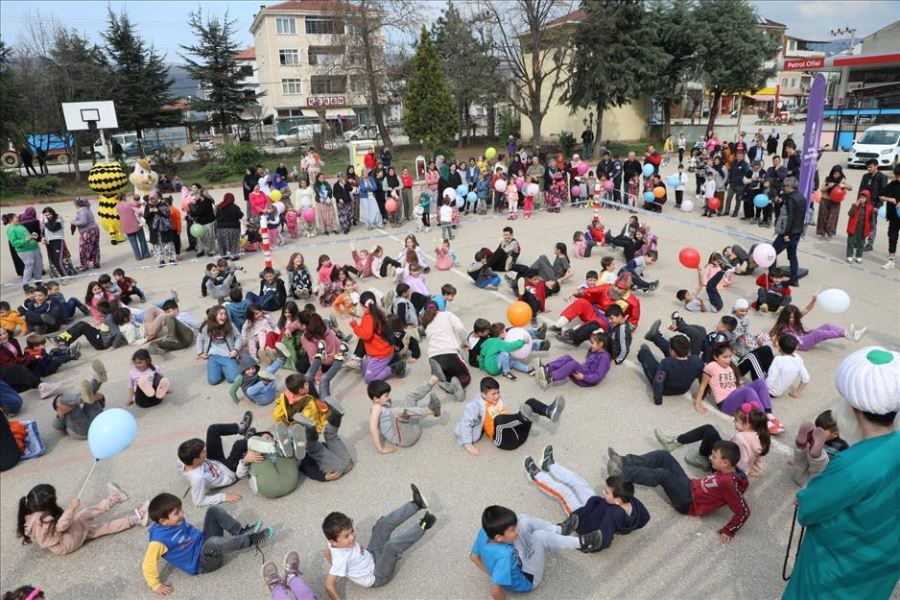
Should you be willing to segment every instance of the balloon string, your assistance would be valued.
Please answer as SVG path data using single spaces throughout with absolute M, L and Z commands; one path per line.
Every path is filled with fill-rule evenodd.
M 83 484 L 77 496 L 79 500 L 85 488 L 88 481 L 93 473 L 96 466 L 99 461 L 95 459 L 92 464 L 91 468 L 88 474 L 85 479 Z

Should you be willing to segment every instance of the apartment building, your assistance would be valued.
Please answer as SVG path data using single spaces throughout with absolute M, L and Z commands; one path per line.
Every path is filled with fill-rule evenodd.
M 259 88 L 265 94 L 259 99 L 265 118 L 272 117 L 279 128 L 323 117 L 335 133 L 354 124 L 370 122 L 367 100 L 368 85 L 364 69 L 364 56 L 359 50 L 351 19 L 340 18 L 340 3 L 330 0 L 297 0 L 260 7 L 249 29 L 255 39 L 255 73 Z M 378 60 L 383 61 L 383 41 L 381 44 Z

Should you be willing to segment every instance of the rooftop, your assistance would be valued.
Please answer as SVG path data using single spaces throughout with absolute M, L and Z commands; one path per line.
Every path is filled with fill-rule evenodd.
M 235 54 L 234 58 L 237 60 L 255 60 L 256 56 L 255 47 L 249 47 Z

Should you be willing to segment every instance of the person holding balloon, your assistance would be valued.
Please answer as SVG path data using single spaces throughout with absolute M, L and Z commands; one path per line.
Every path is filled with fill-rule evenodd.
M 215 203 L 209 192 L 196 185 L 198 195 L 191 207 L 191 214 L 195 225 L 199 225 L 200 229 L 192 226 L 192 235 L 197 239 L 197 258 L 205 255 L 214 256 L 216 252 L 216 226 Z
M 840 212 L 840 205 L 845 197 L 847 192 L 853 189 L 843 172 L 841 165 L 834 165 L 822 185 L 819 196 L 819 211 L 817 219 L 816 236 L 821 239 L 826 238 L 830 239 L 835 235 Z
M 850 300 L 846 293 L 841 290 L 829 289 L 818 293 L 802 311 L 795 305 L 788 304 L 783 308 L 769 334 L 771 339 L 777 343 L 778 338 L 783 335 L 791 335 L 799 340 L 799 350 L 807 351 L 812 349 L 821 342 L 833 339 L 846 338 L 851 341 L 858 342 L 867 331 L 866 327 L 857 328 L 852 322 L 849 327 L 845 328 L 826 323 L 819 326 L 812 330 L 806 330 L 801 319 L 808 314 L 820 300 L 830 312 L 842 312 L 849 307 Z

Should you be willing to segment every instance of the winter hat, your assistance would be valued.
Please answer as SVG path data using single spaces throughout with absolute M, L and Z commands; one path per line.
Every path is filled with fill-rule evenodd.
M 734 302 L 733 307 L 733 311 L 749 309 L 749 303 L 747 299 L 743 298 L 739 298 Z
M 900 411 L 900 353 L 875 346 L 871 346 L 856 351 L 843 360 L 836 371 L 835 384 L 841 396 L 854 408 L 861 411 L 879 415 Z
M 242 354 L 238 364 L 241 372 L 250 368 L 254 367 L 258 367 L 258 361 L 248 354 Z

